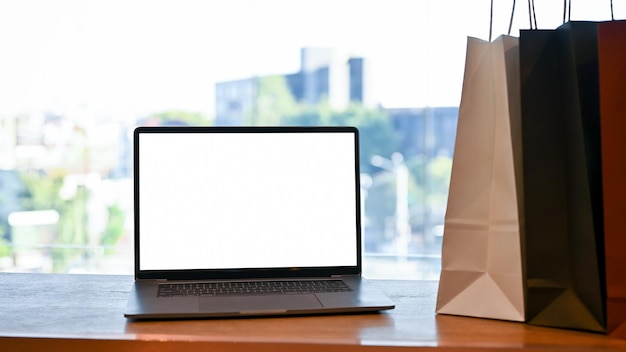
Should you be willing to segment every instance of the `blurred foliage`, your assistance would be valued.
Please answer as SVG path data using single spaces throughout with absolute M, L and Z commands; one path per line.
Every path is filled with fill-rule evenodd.
M 113 247 L 117 244 L 118 240 L 123 236 L 124 232 L 124 224 L 126 220 L 125 214 L 121 208 L 117 205 L 112 205 L 107 208 L 108 215 L 108 219 L 106 227 L 104 231 L 100 240 L 100 244 L 105 248 L 105 254 L 113 253 L 114 251 Z
M 76 262 L 85 259 L 81 258 L 91 252 L 85 249 L 90 245 L 88 230 L 89 213 L 87 205 L 90 193 L 87 187 L 82 184 L 65 185 L 65 174 L 48 174 L 41 172 L 30 171 L 22 173 L 21 177 L 27 190 L 22 197 L 22 204 L 23 210 L 44 210 L 55 209 L 59 214 L 54 244 L 50 250 L 53 262 L 53 272 L 64 272 Z M 105 231 L 101 238 L 101 245 L 114 245 L 123 234 L 123 224 L 125 220 L 122 210 L 114 205 L 109 207 L 108 218 Z M 71 189 L 63 191 L 64 197 L 61 196 L 63 187 Z
M 437 156 L 430 161 L 427 167 L 430 174 L 430 186 L 431 190 L 428 202 L 430 206 L 445 206 L 447 203 L 447 198 L 450 180 L 452 165 L 452 158 L 443 156 Z
M 257 92 L 253 112 L 247 118 L 247 125 L 268 126 L 276 126 L 284 124 L 282 120 L 285 115 L 297 114 L 299 109 L 299 105 L 295 100 L 287 84 L 285 77 L 281 75 L 272 75 L 259 78 L 257 84 Z
M 151 115 L 150 119 L 156 121 L 160 125 L 193 125 L 197 126 L 210 125 L 214 122 L 205 115 L 201 113 L 195 112 L 191 112 L 179 110 L 173 110 L 156 113 Z
M 4 226 L 0 225 L 0 258 L 5 257 L 11 256 L 12 254 L 12 250 L 7 240 L 4 239 L 5 231 Z
M 80 248 L 88 243 L 87 228 L 88 215 L 86 210 L 88 191 L 83 185 L 77 185 L 70 194 L 71 196 L 65 199 L 60 196 L 64 183 L 65 175 L 61 174 L 52 175 L 41 172 L 30 171 L 22 174 L 22 178 L 27 190 L 22 203 L 24 210 L 42 210 L 55 209 L 59 214 L 59 219 L 56 228 L 55 245 L 51 249 L 54 272 L 63 272 L 71 262 L 77 259 L 84 251 Z
M 50 175 L 40 171 L 25 171 L 20 174 L 23 183 L 24 183 L 26 190 L 21 196 L 21 203 L 22 209 L 26 211 L 33 210 L 57 209 L 61 205 L 62 201 L 59 196 L 60 190 L 63 185 L 63 174 Z

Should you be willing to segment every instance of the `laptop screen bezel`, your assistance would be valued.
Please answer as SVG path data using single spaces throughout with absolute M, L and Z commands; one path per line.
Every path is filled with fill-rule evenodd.
M 142 126 L 135 128 L 133 135 L 134 207 L 134 257 L 135 279 L 140 280 L 205 280 L 289 277 L 326 277 L 348 275 L 360 275 L 362 270 L 362 243 L 361 220 L 360 178 L 359 157 L 359 132 L 357 128 L 352 126 L 287 126 L 273 127 L 213 126 Z M 140 270 L 140 213 L 139 209 L 140 179 L 139 161 L 140 147 L 139 139 L 141 134 L 156 133 L 321 133 L 347 133 L 353 135 L 354 146 L 355 212 L 356 256 L 356 266 L 304 267 L 265 268 L 211 269 L 161 270 Z

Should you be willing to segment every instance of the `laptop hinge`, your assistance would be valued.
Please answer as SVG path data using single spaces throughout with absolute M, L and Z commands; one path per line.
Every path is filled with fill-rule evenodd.
M 165 279 L 137 279 L 134 281 L 138 282 L 151 283 L 149 282 L 160 283 L 166 282 L 169 280 Z

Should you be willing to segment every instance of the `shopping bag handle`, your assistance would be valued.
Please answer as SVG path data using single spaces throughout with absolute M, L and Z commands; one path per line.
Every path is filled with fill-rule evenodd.
M 534 0 L 528 0 L 528 6 L 529 18 L 530 28 L 531 30 L 536 29 L 534 30 L 538 29 L 534 3 Z M 566 1 L 568 0 L 563 0 Z
M 528 0 L 528 7 L 529 15 L 530 29 L 538 29 L 534 4 L 534 0 Z M 571 21 L 571 0 L 563 0 L 563 24 Z M 615 19 L 614 15 L 613 0 L 610 0 L 610 5 L 611 21 L 614 21 Z
M 490 19 L 489 38 L 489 42 L 493 41 L 492 40 L 493 24 L 493 13 L 494 5 L 493 7 L 494 2 L 495 1 L 491 0 L 490 13 Z M 507 35 L 510 35 L 515 11 L 516 0 L 513 0 L 512 8 L 511 13 L 509 25 Z
M 564 0 L 563 18 L 563 22 L 564 24 L 571 21 L 571 0 Z M 610 0 L 610 5 L 611 21 L 614 21 L 615 19 L 614 15 L 613 0 Z

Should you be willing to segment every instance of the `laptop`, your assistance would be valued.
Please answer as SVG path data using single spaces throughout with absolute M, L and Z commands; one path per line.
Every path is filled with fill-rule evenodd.
M 134 162 L 135 280 L 124 315 L 132 319 L 205 318 L 375 312 L 394 308 L 394 303 L 361 277 L 362 267 L 361 214 L 359 172 L 359 133 L 355 127 L 146 127 L 134 129 Z

